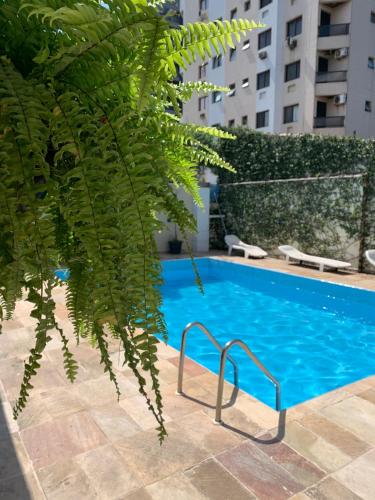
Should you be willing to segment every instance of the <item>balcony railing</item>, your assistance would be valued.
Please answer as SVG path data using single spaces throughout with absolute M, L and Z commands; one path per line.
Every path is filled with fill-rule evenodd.
M 332 128 L 343 127 L 345 122 L 345 116 L 332 116 L 330 117 L 316 117 L 314 120 L 314 127 L 317 128 Z
M 345 23 L 347 24 L 337 24 L 323 25 L 319 26 L 319 37 L 327 37 L 331 36 L 348 35 L 349 33 L 350 23 Z
M 329 71 L 327 72 L 318 72 L 316 76 L 316 83 L 320 83 L 339 82 L 343 82 L 347 80 L 347 71 Z

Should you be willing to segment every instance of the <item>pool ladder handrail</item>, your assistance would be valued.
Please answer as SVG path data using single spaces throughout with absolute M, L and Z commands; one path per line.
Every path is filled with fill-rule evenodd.
M 222 421 L 221 417 L 224 382 L 224 376 L 226 360 L 227 358 L 229 359 L 228 351 L 235 345 L 239 345 L 254 363 L 274 385 L 276 393 L 276 411 L 280 412 L 281 408 L 281 387 L 279 382 L 271 373 L 251 350 L 246 343 L 239 339 L 235 339 L 228 342 L 227 343 L 221 353 L 220 363 L 219 380 L 218 385 L 216 406 L 215 423 L 221 423 Z
M 198 322 L 194 322 L 187 324 L 182 333 L 180 353 L 179 359 L 178 380 L 177 394 L 183 394 L 183 377 L 185 356 L 186 344 L 186 338 L 188 333 L 192 328 L 196 327 L 200 329 L 208 338 L 218 350 L 221 353 L 223 353 L 223 348 L 213 335 L 202 323 Z M 235 387 L 238 387 L 238 369 L 237 365 L 233 359 L 229 354 L 228 359 L 233 366 L 234 370 L 234 383 Z
M 281 387 L 279 382 L 271 373 L 251 350 L 246 343 L 239 339 L 235 339 L 228 342 L 223 348 L 209 330 L 201 322 L 192 322 L 185 327 L 182 333 L 179 361 L 177 394 L 183 394 L 183 377 L 187 334 L 192 328 L 197 327 L 204 333 L 219 351 L 221 353 L 220 360 L 220 368 L 217 394 L 215 420 L 216 423 L 221 423 L 222 404 L 224 384 L 224 377 L 226 360 L 228 359 L 234 367 L 234 384 L 237 389 L 238 385 L 238 367 L 236 363 L 228 353 L 231 348 L 235 345 L 240 346 L 254 363 L 275 386 L 276 396 L 276 411 L 281 412 Z

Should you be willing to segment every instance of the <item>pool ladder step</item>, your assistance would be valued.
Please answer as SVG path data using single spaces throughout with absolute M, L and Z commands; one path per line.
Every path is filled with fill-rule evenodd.
M 224 375 L 226 360 L 228 359 L 233 366 L 234 370 L 234 386 L 238 389 L 238 367 L 236 363 L 228 353 L 233 346 L 237 345 L 242 348 L 255 365 L 260 369 L 275 386 L 275 410 L 281 412 L 281 387 L 279 382 L 270 372 L 250 349 L 245 342 L 239 339 L 235 339 L 228 342 L 223 348 L 212 333 L 200 322 L 195 322 L 187 324 L 182 333 L 178 374 L 178 381 L 177 394 L 183 394 L 183 378 L 187 333 L 195 327 L 199 328 L 208 338 L 221 354 L 220 359 L 219 379 L 218 383 L 216 405 L 215 422 L 219 423 L 223 422 L 221 418 L 224 383 Z

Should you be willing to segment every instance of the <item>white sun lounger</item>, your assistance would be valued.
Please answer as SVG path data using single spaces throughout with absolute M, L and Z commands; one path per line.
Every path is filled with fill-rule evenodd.
M 244 257 L 247 258 L 251 257 L 254 258 L 265 258 L 268 254 L 264 250 L 257 246 L 247 244 L 243 242 L 235 235 L 225 235 L 225 242 L 228 247 L 228 255 L 231 255 L 233 249 L 240 250 L 244 252 Z
M 370 264 L 372 264 L 375 268 L 375 249 L 370 249 L 372 250 L 367 250 L 365 253 L 366 258 Z
M 332 268 L 337 270 L 351 267 L 350 263 L 327 258 L 324 258 L 303 253 L 294 247 L 289 245 L 285 245 L 283 246 L 279 246 L 279 250 L 285 255 L 288 263 L 292 260 L 297 261 L 301 264 L 304 263 L 309 263 L 318 265 L 321 272 L 325 271 L 325 267 Z

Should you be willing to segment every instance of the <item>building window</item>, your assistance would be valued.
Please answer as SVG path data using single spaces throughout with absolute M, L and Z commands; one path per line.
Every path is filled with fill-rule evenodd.
M 369 57 L 368 60 L 368 68 L 374 70 L 375 68 L 375 58 L 373 57 Z
M 292 81 L 290 80 L 298 79 L 300 76 L 300 61 L 296 61 L 285 66 L 285 82 Z
M 242 126 L 247 126 L 248 124 L 248 116 L 246 115 L 244 116 L 242 116 L 241 121 Z
M 237 18 L 237 8 L 235 8 L 231 10 L 230 13 L 230 19 L 232 20 Z
M 229 92 L 227 94 L 228 97 L 232 97 L 235 96 L 236 92 L 236 85 L 237 84 L 233 83 L 229 85 Z
M 246 88 L 249 87 L 249 78 L 244 78 L 242 81 L 242 88 Z
M 297 104 L 298 105 L 293 105 L 284 107 L 284 124 L 297 122 L 298 121 L 298 117 L 299 105 Z
M 205 10 L 209 9 L 208 8 L 208 0 L 199 0 L 199 9 L 200 11 Z
M 272 0 L 260 0 L 259 4 L 259 8 L 261 9 L 266 6 L 272 3 Z
M 242 50 L 246 50 L 250 48 L 250 40 L 248 39 L 246 40 L 244 40 L 242 48 Z
M 212 68 L 214 69 L 219 67 L 222 66 L 222 54 L 221 54 L 214 56 L 212 60 Z
M 271 45 L 272 34 L 272 30 L 271 29 L 267 29 L 269 30 L 263 32 L 258 35 L 258 50 L 260 50 L 270 45 Z
M 370 101 L 365 101 L 365 111 L 368 112 L 372 112 L 372 102 Z
M 230 48 L 229 56 L 229 60 L 232 61 L 234 61 L 236 58 L 237 51 L 236 48 Z
M 269 123 L 269 111 L 267 110 L 268 111 L 258 112 L 256 115 L 256 127 L 257 129 L 260 128 L 268 127 Z
M 207 96 L 201 96 L 203 97 L 199 97 L 198 102 L 198 110 L 201 111 L 205 111 L 207 108 Z
M 235 125 L 235 121 L 236 120 L 232 119 L 228 121 L 228 127 L 234 127 Z
M 259 90 L 268 87 L 270 84 L 270 70 L 265 70 L 267 71 L 262 72 L 257 75 L 257 90 Z
M 217 103 L 222 101 L 222 92 L 220 91 L 214 91 L 212 94 L 212 101 L 213 103 Z
M 302 16 L 292 20 L 287 23 L 287 37 L 294 37 L 302 33 Z
M 373 10 L 371 13 L 371 23 L 374 23 L 375 25 L 375 13 Z
M 198 75 L 199 79 L 201 79 L 206 78 L 207 72 L 207 68 L 208 64 L 207 62 L 200 65 L 199 64 L 198 71 Z
M 249 10 L 250 10 L 251 5 L 251 1 L 249 0 L 248 0 L 244 2 L 244 10 L 245 12 Z

